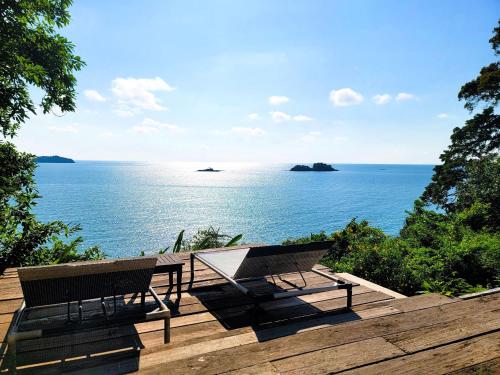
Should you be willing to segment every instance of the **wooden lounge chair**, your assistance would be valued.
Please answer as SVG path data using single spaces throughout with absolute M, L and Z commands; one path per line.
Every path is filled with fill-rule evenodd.
M 194 259 L 198 260 L 213 270 L 254 301 L 255 311 L 257 311 L 259 303 L 274 300 L 293 297 L 338 289 L 345 289 L 347 293 L 347 308 L 352 307 L 352 284 L 346 281 L 313 268 L 316 263 L 323 257 L 331 246 L 333 242 L 325 241 L 305 244 L 281 246 L 264 246 L 235 249 L 218 249 L 191 253 L 191 287 L 194 280 Z M 270 292 L 263 293 L 255 292 L 243 285 L 245 281 L 270 276 L 275 285 L 274 275 L 286 282 L 282 277 L 284 274 L 297 272 L 302 276 L 303 285 L 297 286 L 292 290 L 280 290 L 276 288 Z M 311 271 L 333 282 L 329 285 L 316 287 L 308 287 L 302 272 Z
M 129 324 L 153 320 L 164 320 L 164 343 L 170 342 L 170 311 L 159 298 L 150 285 L 152 277 L 157 261 L 157 257 L 138 257 L 134 258 L 120 259 L 87 262 L 80 262 L 47 266 L 25 267 L 17 269 L 24 297 L 24 301 L 13 322 L 8 337 L 9 352 L 15 361 L 17 341 L 38 338 L 48 335 L 61 333 L 68 330 L 91 329 L 112 324 Z M 117 297 L 131 294 L 137 296 L 141 293 L 140 304 L 132 302 L 117 304 Z M 145 296 L 148 291 L 156 303 L 146 303 Z M 93 307 L 85 311 L 82 301 L 87 301 Z M 78 313 L 76 314 L 74 301 L 78 304 Z M 113 305 L 112 315 L 107 309 Z M 39 319 L 33 319 L 34 315 Z

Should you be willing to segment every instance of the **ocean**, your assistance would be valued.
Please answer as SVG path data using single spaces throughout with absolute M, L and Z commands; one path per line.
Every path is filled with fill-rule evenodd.
M 78 161 L 74 164 L 39 164 L 35 176 L 42 197 L 34 209 L 41 221 L 58 220 L 82 225 L 85 245 L 99 245 L 109 257 L 137 256 L 141 250 L 152 253 L 173 244 L 180 230 L 185 229 L 187 237 L 193 235 L 197 229 L 213 226 L 230 235 L 242 234 L 245 243 L 280 243 L 287 238 L 297 237 L 324 230 L 329 233 L 341 229 L 354 217 L 362 219 L 392 235 L 397 235 L 404 222 L 405 210 L 409 210 L 431 179 L 433 165 L 392 165 L 332 164 L 339 172 L 290 172 L 291 165 L 284 164 L 198 163 L 161 163 L 86 161 Z M 224 170 L 217 173 L 199 172 L 195 170 L 209 167 Z

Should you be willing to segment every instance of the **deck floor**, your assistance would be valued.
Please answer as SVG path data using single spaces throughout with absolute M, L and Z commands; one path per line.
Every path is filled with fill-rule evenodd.
M 34 340 L 18 347 L 17 372 L 42 374 L 73 373 L 89 374 L 142 372 L 164 374 L 309 374 L 332 373 L 373 374 L 491 374 L 500 372 L 500 293 L 465 300 L 449 298 L 434 294 L 406 298 L 373 284 L 361 282 L 353 290 L 353 307 L 350 311 L 342 310 L 346 302 L 344 289 L 264 303 L 259 325 L 255 325 L 249 312 L 250 301 L 201 263 L 195 263 L 195 282 L 192 290 L 188 291 L 190 267 L 187 261 L 183 274 L 183 290 L 181 303 L 171 319 L 171 343 L 163 345 L 163 325 L 161 321 L 110 327 Z M 8 372 L 5 359 L 6 335 L 15 312 L 22 303 L 22 293 L 15 270 L 7 270 L 0 278 L 0 336 L 2 340 L 1 372 Z M 175 298 L 175 290 L 169 289 L 167 275 L 154 275 L 153 286 L 164 299 Z M 325 279 L 313 273 L 306 273 L 306 279 L 309 286 L 325 284 Z M 270 287 L 262 281 L 254 281 L 256 288 Z M 300 281 L 299 276 L 289 275 L 289 281 Z M 291 286 L 279 282 L 279 287 L 286 289 Z

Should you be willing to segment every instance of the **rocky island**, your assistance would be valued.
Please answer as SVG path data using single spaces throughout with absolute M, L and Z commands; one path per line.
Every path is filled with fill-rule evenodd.
M 302 171 L 324 172 L 339 171 L 331 166 L 331 165 L 323 163 L 314 163 L 312 167 L 311 167 L 304 165 L 295 165 L 294 167 L 289 170 L 291 171 L 295 171 L 304 172 Z
M 53 156 L 38 156 L 35 161 L 38 163 L 74 163 L 76 162 L 72 159 L 55 155 Z
M 210 167 L 211 168 L 197 170 L 197 172 L 220 172 L 223 170 L 214 169 Z

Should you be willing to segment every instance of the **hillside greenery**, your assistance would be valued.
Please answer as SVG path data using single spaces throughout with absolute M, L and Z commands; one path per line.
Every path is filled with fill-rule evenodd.
M 40 197 L 33 177 L 36 166 L 35 156 L 18 150 L 12 141 L 22 124 L 38 113 L 49 113 L 53 110 L 64 112 L 75 111 L 76 81 L 74 73 L 84 67 L 84 62 L 74 52 L 74 44 L 58 33 L 58 29 L 67 25 L 71 19 L 67 8 L 71 5 L 71 0 L 2 0 L 0 8 L 0 211 L 0 274 L 6 267 L 26 265 L 51 264 L 78 260 L 99 259 L 105 255 L 96 247 L 80 249 L 82 239 L 76 235 L 80 226 L 70 226 L 60 221 L 56 221 L 45 223 L 38 221 L 32 210 Z M 40 103 L 34 103 L 31 94 L 33 86 L 43 93 Z
M 431 181 L 406 217 L 405 223 L 398 236 L 389 236 L 379 229 L 369 226 L 368 222 L 354 219 L 342 230 L 331 234 L 320 233 L 301 238 L 285 240 L 284 244 L 329 240 L 335 242 L 322 262 L 334 271 L 351 273 L 402 293 L 410 295 L 421 292 L 437 292 L 449 295 L 455 295 L 500 286 L 500 119 L 495 110 L 500 99 L 500 63 L 496 61 L 480 70 L 478 77 L 462 86 L 458 95 L 470 112 L 481 109 L 461 127 L 455 128 L 451 136 L 451 143 L 440 157 L 442 163 L 434 168 L 434 174 Z M 496 26 L 490 41 L 496 57 L 500 54 L 500 26 Z

